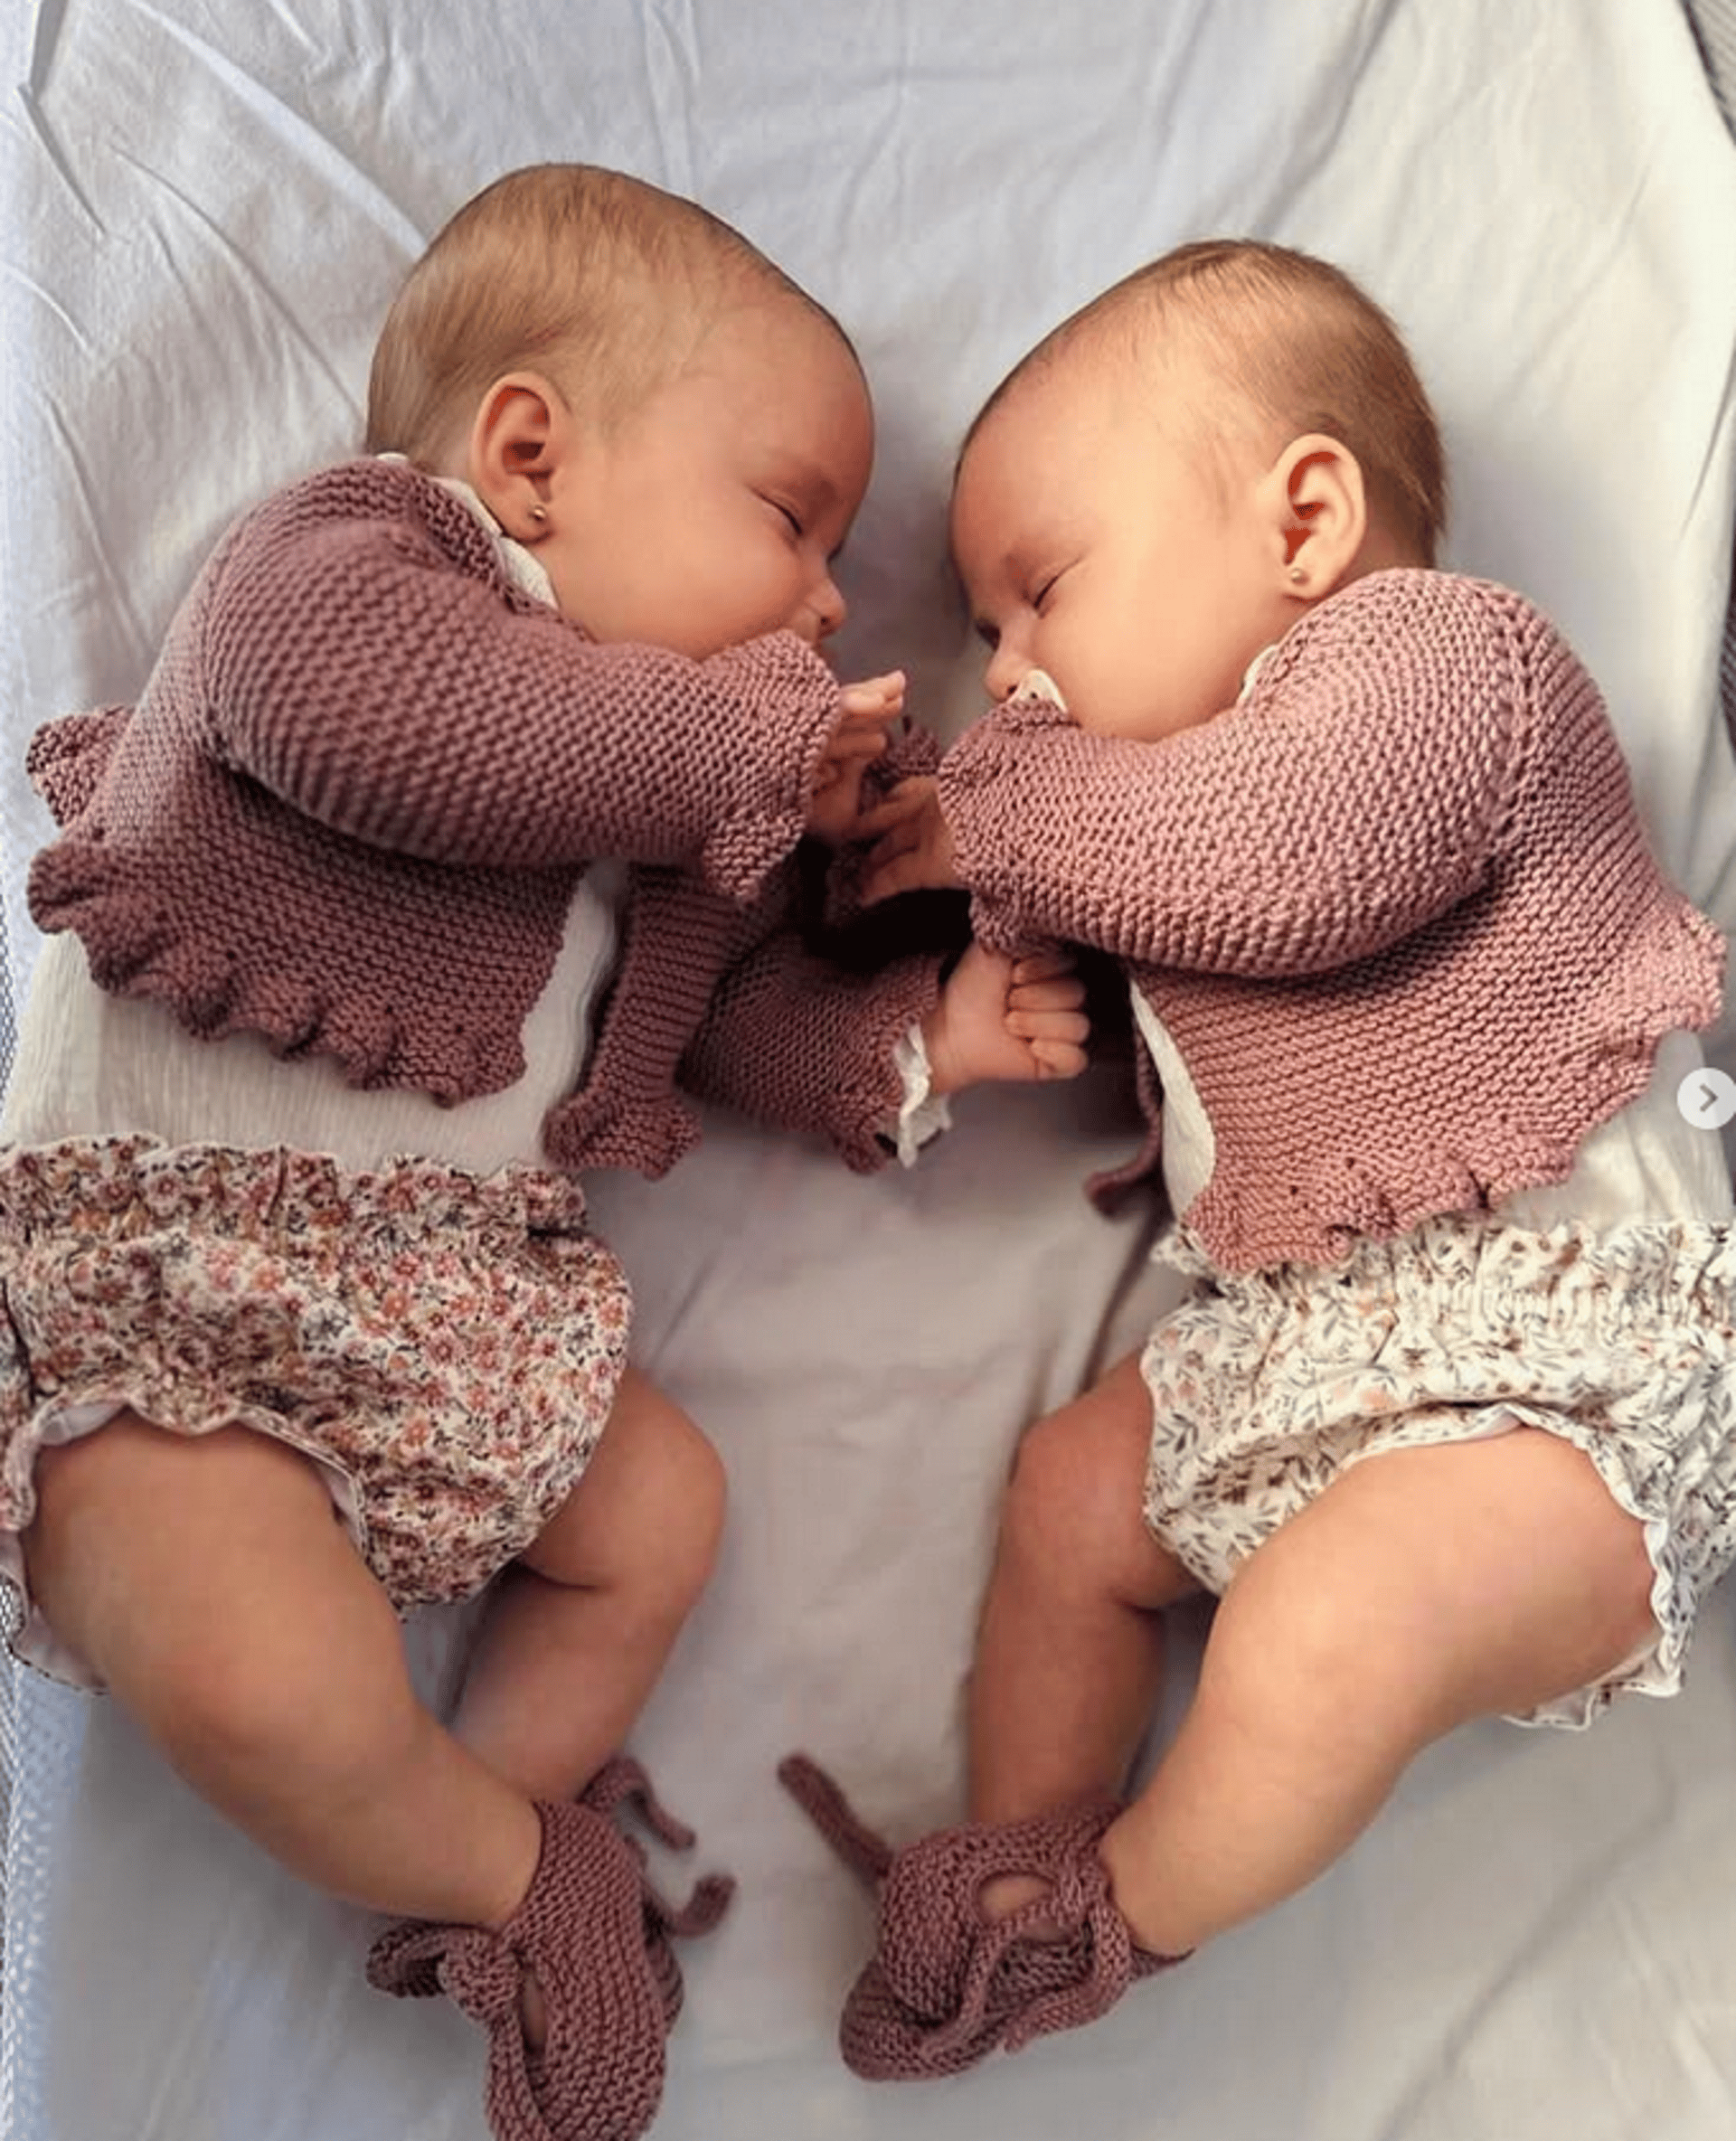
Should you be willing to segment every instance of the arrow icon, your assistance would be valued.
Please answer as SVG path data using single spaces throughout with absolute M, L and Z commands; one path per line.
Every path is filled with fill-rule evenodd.
M 1705 1067 L 1689 1073 L 1678 1085 L 1676 1098 L 1677 1108 L 1686 1121 L 1697 1127 L 1717 1129 L 1736 1118 L 1736 1079 L 1718 1068 Z

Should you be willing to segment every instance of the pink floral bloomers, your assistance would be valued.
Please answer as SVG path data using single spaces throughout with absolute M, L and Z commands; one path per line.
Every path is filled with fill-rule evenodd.
M 37 1450 L 94 1426 L 123 1404 L 163 1429 L 192 1436 L 241 1423 L 299 1448 L 322 1466 L 365 1561 L 398 1609 L 471 1596 L 537 1536 L 576 1484 L 603 1429 L 626 1360 L 631 1297 L 618 1259 L 587 1231 L 578 1184 L 527 1166 L 485 1177 L 410 1158 L 366 1174 L 287 1148 L 171 1147 L 145 1137 L 83 1137 L 0 1152 L 0 1523 L 9 1573 L 19 1574 L 16 1537 L 33 1516 Z
M 1736 1556 L 1736 1243 L 1727 1224 L 1693 1221 L 1634 1222 L 1600 1232 L 1569 1224 L 1537 1232 L 1477 1215 L 1445 1215 L 1396 1238 L 1363 1240 L 1342 1266 L 1226 1274 L 1212 1267 L 1184 1226 L 1172 1230 L 1156 1254 L 1195 1281 L 1194 1296 L 1156 1327 L 1142 1361 L 1155 1408 L 1144 1512 L 1154 1534 L 1208 1589 L 1221 1594 L 1241 1561 L 1350 1466 L 1383 1450 L 1486 1438 L 1523 1423 L 1562 1437 L 1587 1454 L 1620 1506 L 1645 1523 L 1657 1638 L 1607 1682 L 1549 1705 L 1525 1721 L 1584 1725 L 1621 1689 L 1664 1694 L 1676 1690 L 1700 1598 Z

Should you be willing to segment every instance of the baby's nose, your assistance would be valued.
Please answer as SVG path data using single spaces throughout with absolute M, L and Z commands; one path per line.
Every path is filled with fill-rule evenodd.
M 833 636 L 841 627 L 847 614 L 847 602 L 834 581 L 828 577 L 815 597 L 812 607 L 816 623 L 816 644 Z
M 1016 687 L 1029 665 L 1017 650 L 1004 640 L 991 653 L 985 673 L 985 683 L 991 700 L 997 704 L 1008 697 Z

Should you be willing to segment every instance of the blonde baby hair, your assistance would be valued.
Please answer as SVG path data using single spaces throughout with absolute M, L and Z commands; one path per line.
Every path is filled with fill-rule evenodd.
M 388 314 L 373 354 L 363 450 L 402 452 L 418 464 L 438 466 L 449 456 L 489 385 L 512 371 L 529 368 L 546 374 L 570 401 L 607 425 L 618 421 L 656 387 L 679 373 L 719 310 L 732 298 L 769 293 L 794 297 L 849 341 L 830 314 L 740 233 L 697 203 L 625 174 L 584 164 L 542 164 L 507 173 L 476 195 L 449 219 L 410 272 Z
M 1420 563 L 1432 565 L 1448 521 L 1448 476 L 1437 420 L 1403 341 L 1390 316 L 1344 271 L 1306 252 L 1255 240 L 1208 240 L 1184 244 L 1128 275 L 1052 330 L 1002 382 L 975 421 L 971 436 L 1021 379 L 1047 369 L 1082 344 L 1114 350 L 1146 363 L 1180 333 L 1212 378 L 1238 398 L 1276 450 L 1290 439 L 1317 431 L 1338 439 L 1360 463 L 1374 514 L 1388 533 Z M 1188 416 L 1208 441 L 1221 412 L 1195 408 Z

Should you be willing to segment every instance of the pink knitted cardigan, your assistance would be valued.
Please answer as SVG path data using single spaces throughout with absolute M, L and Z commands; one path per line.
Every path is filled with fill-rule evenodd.
M 1358 1235 L 1401 1231 L 1435 1212 L 1485 1209 L 1522 1188 L 1564 1178 L 1586 1134 L 1643 1089 L 1661 1036 L 1712 1023 L 1721 1003 L 1722 938 L 1660 874 L 1641 827 L 1620 749 L 1595 685 L 1551 624 L 1516 593 L 1467 578 L 1410 569 L 1368 575 L 1307 615 L 1266 659 L 1247 698 L 1208 723 L 1156 744 L 1088 735 L 1045 701 L 1007 703 L 975 726 L 941 762 L 940 797 L 980 937 L 1003 948 L 1049 938 L 1093 945 L 1120 959 L 1175 1042 L 1214 1134 L 1214 1172 L 1185 1217 L 1221 1269 L 1337 1261 Z M 1156 1155 L 1157 1096 L 1146 1078 L 1153 1134 L 1136 1162 L 1094 1186 L 1107 1197 L 1149 1171 Z
M 698 663 L 656 648 L 599 644 L 509 582 L 487 533 L 460 502 L 406 465 L 371 460 L 325 470 L 275 495 L 229 531 L 179 611 L 139 704 L 51 722 L 33 740 L 29 768 L 64 831 L 32 864 L 28 896 L 40 928 L 77 930 L 104 988 L 161 998 L 197 1036 L 257 1031 L 284 1055 L 329 1054 L 359 1088 L 410 1087 L 448 1103 L 509 1086 L 524 1072 L 522 1026 L 553 968 L 573 891 L 590 862 L 609 855 L 635 863 L 620 959 L 583 1090 L 550 1111 L 542 1140 L 553 1164 L 665 1169 L 698 1136 L 676 1083 L 788 1126 L 831 1135 L 854 1165 L 882 1163 L 874 1126 L 900 1097 L 892 1043 L 935 1000 L 936 961 L 907 958 L 872 978 L 844 976 L 801 951 L 786 915 L 809 783 L 837 709 L 836 679 L 797 636 L 780 632 Z

